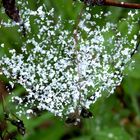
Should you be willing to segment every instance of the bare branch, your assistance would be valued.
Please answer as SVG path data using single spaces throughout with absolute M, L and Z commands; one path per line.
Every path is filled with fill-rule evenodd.
M 136 3 L 133 3 L 121 2 L 110 0 L 104 0 L 104 4 L 102 5 L 113 6 L 127 8 L 136 9 L 140 9 L 140 4 Z
M 136 3 L 121 2 L 112 0 L 80 0 L 89 5 L 96 6 L 94 5 L 101 6 L 111 6 L 120 7 L 127 8 L 136 9 L 140 9 L 140 4 Z

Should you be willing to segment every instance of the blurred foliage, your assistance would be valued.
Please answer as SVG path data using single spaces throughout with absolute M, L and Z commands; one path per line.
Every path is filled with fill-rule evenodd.
M 19 135 L 17 137 L 18 140 L 50 140 L 140 140 L 140 53 L 138 53 L 132 58 L 136 61 L 134 71 L 126 70 L 127 76 L 125 76 L 120 86 L 116 88 L 116 92 L 112 95 L 106 98 L 101 98 L 90 108 L 93 113 L 94 117 L 89 119 L 83 119 L 80 126 L 72 126 L 66 125 L 64 121 L 59 118 L 55 117 L 51 114 L 47 112 L 42 113 L 38 116 L 28 120 L 24 116 L 19 119 L 22 119 L 25 125 L 26 129 L 26 134 L 24 137 Z M 45 4 L 56 9 L 57 13 L 62 15 L 64 19 L 76 19 L 82 6 L 84 6 L 76 2 L 73 7 L 72 0 L 38 0 L 38 3 L 33 0 L 30 0 L 29 3 L 31 7 L 35 10 L 38 5 Z M 17 32 L 17 28 L 0 28 L 0 42 L 4 42 L 6 45 L 6 49 L 0 53 L 0 57 L 5 53 L 7 53 L 10 48 L 14 47 L 18 51 L 20 51 L 20 47 L 16 44 L 20 44 L 22 40 L 18 37 L 22 35 Z M 97 10 L 102 10 L 106 11 L 109 10 L 115 13 L 107 18 L 113 22 L 118 22 L 119 19 L 126 16 L 126 14 L 128 11 L 127 9 L 112 7 L 93 7 L 93 13 L 91 14 L 96 14 Z M 6 101 L 11 97 L 5 98 L 5 103 L 7 107 L 10 112 L 14 112 L 14 107 Z M 8 128 L 9 132 L 13 132 L 16 128 L 9 124 L 8 123 Z M 17 86 L 18 87 L 14 89 L 17 94 L 21 92 L 21 88 Z M 3 111 L 1 106 L 0 111 L 1 121 L 3 118 Z M 7 17 L 0 13 L 0 19 L 6 19 Z M 124 29 L 124 34 L 127 34 L 127 30 Z M 0 86 L 0 94 L 3 94 L 1 88 Z M 104 21 L 104 18 L 100 24 L 102 25 Z M 136 31 L 139 30 L 139 27 L 136 27 Z M 139 2 L 138 0 L 135 2 Z

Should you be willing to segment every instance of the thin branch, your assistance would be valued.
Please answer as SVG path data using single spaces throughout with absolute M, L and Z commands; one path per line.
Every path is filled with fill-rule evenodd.
M 132 52 L 131 55 L 132 58 L 134 54 L 138 52 L 139 47 L 140 43 L 140 42 L 139 40 L 136 46 Z
M 79 66 L 79 61 L 77 57 L 78 57 L 78 30 L 79 26 L 78 26 L 80 22 L 81 17 L 83 12 L 83 10 L 85 6 L 83 6 L 80 11 L 79 16 L 78 14 L 77 20 L 75 25 L 74 34 L 73 32 L 74 38 L 75 43 L 74 44 L 75 48 L 76 60 L 78 71 L 78 83 L 79 89 L 78 87 L 79 93 L 81 89 L 80 84 L 79 84 L 81 79 L 80 78 L 81 76 Z M 81 92 L 79 95 L 79 100 L 77 108 L 78 109 L 80 105 L 81 99 Z
M 127 8 L 136 9 L 140 9 L 140 4 L 136 3 L 133 3 L 121 2 L 110 0 L 104 0 L 103 6 L 104 5 L 111 6 L 120 7 Z
M 121 2 L 114 0 L 80 0 L 82 1 L 88 5 L 96 6 L 94 5 L 101 6 L 111 6 L 120 7 L 127 8 L 136 9 L 140 9 L 140 3 L 133 3 L 125 2 Z

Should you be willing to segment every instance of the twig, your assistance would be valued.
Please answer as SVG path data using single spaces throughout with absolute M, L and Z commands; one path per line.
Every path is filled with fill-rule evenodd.
M 134 54 L 138 51 L 140 43 L 140 42 L 139 40 L 136 46 L 130 55 L 131 55 L 132 58 Z
M 138 3 L 132 3 L 126 2 L 122 2 L 111 0 L 80 0 L 87 4 L 93 6 L 97 5 L 98 6 L 111 6 L 120 7 L 127 8 L 136 9 L 140 9 L 140 4 Z
M 83 10 L 85 6 L 83 6 L 80 11 L 79 15 L 78 15 L 76 23 L 74 29 L 74 34 L 73 32 L 74 38 L 74 42 L 75 40 L 74 44 L 76 57 L 76 60 L 75 60 L 77 64 L 78 74 L 79 79 L 78 80 L 78 84 L 79 88 L 78 89 L 80 93 L 81 88 L 80 87 L 80 83 L 79 85 L 81 78 L 79 77 L 81 77 L 79 65 L 79 61 L 77 57 L 78 57 L 78 30 L 79 26 L 77 25 L 79 25 Z M 81 92 L 79 95 L 79 99 L 78 104 L 76 110 L 79 108 L 81 100 Z
M 110 0 L 104 0 L 104 5 L 111 6 L 121 7 L 126 8 L 139 9 L 140 9 L 140 4 L 136 3 L 133 3 L 121 2 Z

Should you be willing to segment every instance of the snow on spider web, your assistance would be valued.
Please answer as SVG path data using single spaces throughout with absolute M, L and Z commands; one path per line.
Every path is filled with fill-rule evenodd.
M 128 13 L 129 17 L 119 20 L 121 24 L 123 21 L 128 31 L 128 35 L 123 35 L 123 31 L 119 29 L 118 25 L 119 23 L 113 23 L 105 20 L 111 13 L 109 12 L 105 13 L 101 10 L 98 14 L 91 15 L 89 7 L 84 11 L 78 25 L 77 35 L 78 43 L 75 42 L 74 34 L 75 30 L 70 30 L 69 28 L 65 28 L 65 24 L 70 27 L 75 27 L 75 20 L 62 20 L 61 16 L 59 16 L 56 22 L 55 9 L 53 8 L 49 10 L 46 5 L 39 6 L 35 12 L 28 7 L 28 1 L 19 1 L 18 4 L 21 4 L 23 9 L 20 9 L 20 13 L 25 25 L 27 32 L 26 38 L 21 47 L 21 54 L 17 53 L 15 49 L 8 50 L 11 56 L 5 54 L 0 60 L 0 64 L 3 74 L 8 78 L 12 80 L 10 82 L 13 86 L 18 83 L 23 86 L 29 94 L 22 97 L 12 93 L 12 101 L 18 101 L 19 104 L 17 108 L 19 110 L 18 114 L 25 114 L 32 113 L 32 108 L 35 107 L 41 110 L 47 110 L 61 117 L 66 116 L 76 110 L 77 106 L 89 108 L 94 102 L 106 92 L 108 95 L 113 93 L 116 87 L 121 83 L 123 76 L 123 71 L 127 65 L 131 63 L 131 52 L 133 52 L 137 43 L 137 36 L 134 32 L 134 28 L 137 24 L 136 19 L 138 12 L 137 11 Z M 18 26 L 16 24 L 3 22 L 1 24 L 6 27 Z M 33 34 L 33 26 L 35 26 L 37 32 Z M 6 47 L 2 42 L 1 44 L 1 49 Z M 101 25 L 98 23 L 104 20 L 105 22 Z

